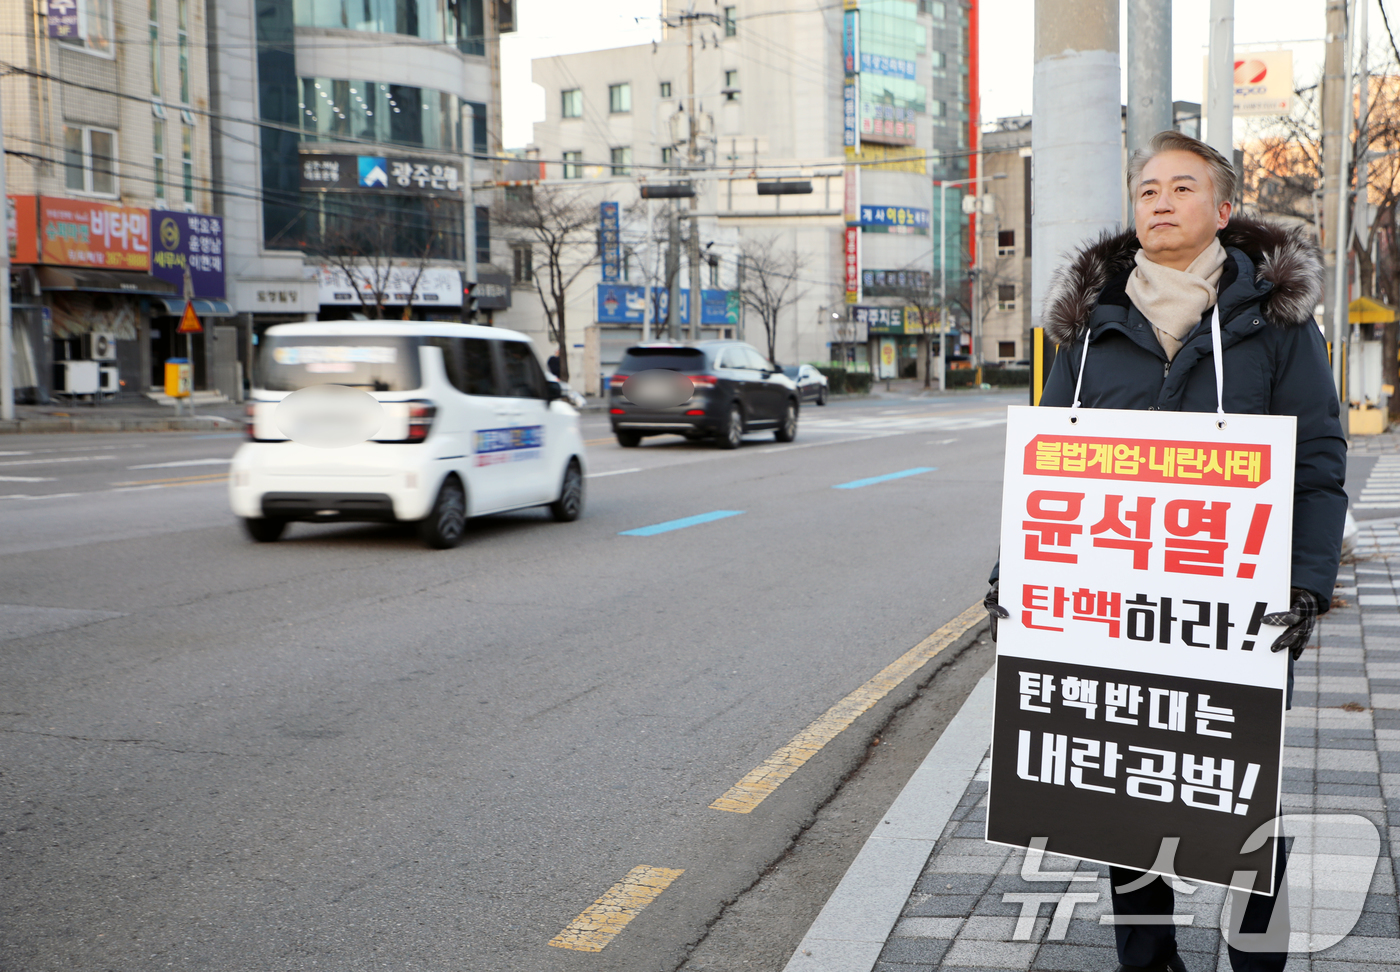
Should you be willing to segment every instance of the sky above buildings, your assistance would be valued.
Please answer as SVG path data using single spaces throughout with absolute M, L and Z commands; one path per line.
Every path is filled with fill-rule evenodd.
M 532 141 L 532 123 L 545 117 L 544 92 L 530 81 L 530 60 L 534 58 L 647 43 L 659 36 L 658 0 L 517 0 L 518 31 L 502 39 L 504 142 L 507 147 L 521 147 Z M 983 121 L 990 122 L 999 117 L 1031 113 L 1032 102 L 1034 0 L 983 0 L 981 26 Z M 1235 33 L 1237 49 L 1252 44 L 1268 50 L 1277 46 L 1293 50 L 1297 84 L 1312 84 L 1321 73 L 1326 0 L 1235 0 Z M 1203 59 L 1208 41 L 1209 0 L 1173 0 L 1173 99 L 1201 102 L 1203 87 Z M 1390 47 L 1377 6 L 1371 1 L 1370 31 L 1375 59 Z M 793 0 L 796 7 L 834 6 L 836 0 Z

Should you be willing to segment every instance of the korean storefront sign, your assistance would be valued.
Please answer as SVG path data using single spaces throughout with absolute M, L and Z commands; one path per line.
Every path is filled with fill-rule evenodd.
M 377 294 L 385 305 L 407 305 L 411 300 L 415 305 L 460 306 L 462 302 L 461 272 L 452 268 L 397 266 L 386 269 L 369 267 L 357 268 L 350 274 L 343 268 L 322 266 L 318 275 L 319 303 L 323 305 L 359 305 L 365 302 L 375 304 Z
M 208 299 L 223 299 L 225 295 L 223 251 L 223 221 L 221 217 L 151 209 L 150 220 L 154 233 L 152 242 L 151 275 L 176 285 L 182 294 L 185 269 L 189 269 L 193 290 L 192 297 Z
M 79 8 L 77 0 L 48 0 L 46 13 L 47 29 L 47 37 L 63 39 L 75 39 L 79 37 Z
M 39 197 L 39 219 L 41 238 L 41 262 L 50 264 L 121 270 L 149 271 L 150 267 L 150 222 L 148 210 L 81 200 Z
M 916 131 L 916 113 L 914 108 L 862 100 L 860 110 L 860 132 L 862 140 L 899 145 L 914 144 Z
M 843 56 L 846 75 L 852 75 L 858 72 L 859 68 L 858 63 L 860 59 L 859 46 L 859 11 L 849 7 L 843 12 Z
M 303 153 L 300 157 L 300 189 L 314 190 L 388 192 L 398 194 L 460 194 L 464 188 L 459 167 L 455 162 L 444 162 L 441 158 L 364 156 Z
M 860 225 L 868 232 L 905 233 L 927 234 L 930 226 L 930 212 L 926 209 L 902 206 L 861 205 L 860 210 Z
M 850 149 L 860 149 L 860 131 L 858 106 L 859 100 L 859 81 L 857 76 L 849 76 L 844 79 L 843 88 L 843 145 Z
M 620 280 L 621 268 L 621 251 L 619 233 L 619 221 L 618 202 L 600 202 L 600 239 L 602 279 L 604 283 L 613 284 Z
M 37 201 L 35 196 L 24 196 L 8 195 L 7 200 L 7 212 L 6 229 L 9 258 L 13 263 L 30 264 L 38 262 Z
M 646 287 L 621 284 L 599 284 L 597 288 L 597 304 L 596 319 L 598 323 L 631 324 L 643 324 L 646 312 Z M 702 294 L 701 323 L 705 325 L 730 325 L 739 323 L 740 293 L 736 290 L 703 289 Z M 659 326 L 665 323 L 669 301 L 669 293 L 665 287 L 653 287 L 652 292 L 652 323 Z M 681 322 L 689 324 L 690 315 L 690 290 L 680 290 Z
M 1275 855 L 1270 841 L 1249 855 L 1240 853 L 1251 833 L 1275 819 L 1279 802 L 1288 652 L 1269 651 L 1280 629 L 1263 626 L 1262 617 L 1289 604 L 1295 424 L 1293 417 L 1230 415 L 1221 430 L 1215 414 L 1081 409 L 1071 425 L 1070 409 L 1009 408 L 1001 538 L 1000 601 L 1012 616 L 1000 623 L 987 840 L 1022 847 L 1046 837 L 1049 852 L 1247 890 L 1270 889 Z
M 904 330 L 904 308 L 892 307 L 859 305 L 852 308 L 852 320 L 859 325 L 864 325 L 870 334 L 902 334 Z
M 860 298 L 861 288 L 860 265 L 860 228 L 855 226 L 846 226 L 844 234 L 845 288 L 845 300 L 847 304 L 857 304 Z

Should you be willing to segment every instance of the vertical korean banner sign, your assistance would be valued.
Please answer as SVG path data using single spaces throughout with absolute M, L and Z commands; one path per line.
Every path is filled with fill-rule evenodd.
M 604 283 L 616 283 L 620 278 L 620 250 L 618 202 L 600 202 L 600 243 L 602 267 L 602 279 Z
M 1277 835 L 1288 652 L 1269 651 L 1281 629 L 1262 626 L 1261 617 L 1289 605 L 1295 428 L 1292 416 L 1228 415 L 1222 430 L 1215 414 L 1091 409 L 1071 410 L 1017 406 L 1009 409 L 1001 540 L 1000 601 L 1012 616 L 999 625 L 987 840 L 1022 847 L 1046 837 L 1048 852 L 1269 894 L 1275 859 L 1271 840 L 1249 855 L 1240 850 L 1258 827 Z M 1164 838 L 1177 838 L 1174 860 L 1162 855 Z

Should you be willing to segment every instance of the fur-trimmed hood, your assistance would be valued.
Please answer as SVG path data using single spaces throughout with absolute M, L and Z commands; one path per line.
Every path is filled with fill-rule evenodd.
M 1313 309 L 1321 298 L 1323 273 L 1321 253 L 1317 243 L 1301 229 L 1243 217 L 1234 217 L 1217 235 L 1223 247 L 1241 249 L 1254 263 L 1256 282 L 1271 285 L 1259 303 L 1266 320 L 1278 325 L 1289 326 L 1312 320 Z M 1047 333 L 1055 343 L 1065 343 L 1086 325 L 1106 285 L 1132 271 L 1140 244 L 1133 229 L 1118 233 L 1104 233 L 1096 240 L 1083 246 L 1054 276 L 1045 304 L 1044 320 Z

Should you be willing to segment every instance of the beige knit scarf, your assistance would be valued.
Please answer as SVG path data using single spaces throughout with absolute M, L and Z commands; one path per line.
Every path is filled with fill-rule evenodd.
M 1213 239 L 1208 247 L 1183 271 L 1151 262 L 1140 249 L 1135 256 L 1136 267 L 1129 277 L 1126 289 L 1127 296 L 1152 325 L 1155 333 L 1170 362 L 1181 348 L 1185 339 L 1200 320 L 1205 311 L 1211 308 L 1217 300 L 1217 286 L 1222 275 L 1227 254 L 1218 239 Z

